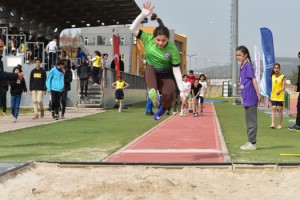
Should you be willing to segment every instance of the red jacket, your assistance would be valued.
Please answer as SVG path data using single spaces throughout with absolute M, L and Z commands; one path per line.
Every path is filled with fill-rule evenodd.
M 196 80 L 196 77 L 194 76 L 188 76 L 188 82 L 190 82 L 192 86 L 193 83 L 194 85 L 194 81 Z

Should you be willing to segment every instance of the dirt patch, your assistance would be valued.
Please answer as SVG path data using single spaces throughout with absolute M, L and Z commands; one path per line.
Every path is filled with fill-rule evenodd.
M 149 199 L 164 200 L 183 199 L 194 200 L 203 199 L 207 200 L 212 199 L 270 199 L 274 200 L 289 199 L 297 199 L 300 195 L 300 168 L 283 169 L 279 171 L 272 169 L 237 169 L 233 171 L 229 169 L 206 169 L 194 167 L 170 168 L 158 168 L 143 166 L 117 166 L 113 167 L 85 166 L 65 166 L 54 164 L 36 163 L 34 167 L 20 173 L 13 177 L 2 177 L 0 184 L 0 194 L 2 200 L 19 199 L 58 199 L 71 200 L 75 199 L 126 200 L 140 200 Z

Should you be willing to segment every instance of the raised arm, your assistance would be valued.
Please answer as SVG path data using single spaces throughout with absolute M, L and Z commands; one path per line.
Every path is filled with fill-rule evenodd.
M 143 8 L 141 13 L 137 17 L 134 21 L 130 27 L 131 32 L 136 36 L 138 35 L 139 31 L 139 27 L 141 23 L 145 18 L 151 14 L 152 14 L 153 10 L 156 7 L 152 6 L 151 8 L 151 2 L 147 2 L 143 4 Z

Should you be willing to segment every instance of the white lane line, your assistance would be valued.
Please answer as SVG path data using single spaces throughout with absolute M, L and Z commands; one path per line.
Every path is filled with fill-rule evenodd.
M 128 149 L 122 152 L 127 153 L 225 153 L 219 150 L 213 149 Z

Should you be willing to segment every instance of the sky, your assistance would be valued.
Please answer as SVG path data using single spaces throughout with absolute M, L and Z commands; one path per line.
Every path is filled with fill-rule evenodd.
M 217 64 L 223 65 L 230 62 L 231 3 L 231 0 L 152 0 L 151 2 L 155 7 L 154 11 L 163 21 L 166 26 L 170 29 L 174 29 L 177 34 L 183 34 L 187 36 L 188 40 L 187 54 L 190 55 L 198 54 L 198 58 L 194 57 L 191 58 L 192 66 L 197 64 L 196 68 L 200 68 L 204 65 L 206 60 L 207 66 L 214 66 Z M 296 57 L 300 49 L 300 27 L 298 22 L 300 11 L 300 0 L 239 0 L 239 45 L 243 45 L 247 46 L 253 58 L 254 45 L 258 45 L 262 52 L 261 47 L 260 28 L 265 27 L 269 28 L 273 34 L 275 53 L 275 57 Z M 141 9 L 145 0 L 134 0 Z M 151 22 L 145 26 L 157 26 L 157 23 Z

